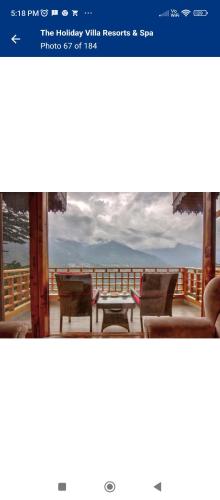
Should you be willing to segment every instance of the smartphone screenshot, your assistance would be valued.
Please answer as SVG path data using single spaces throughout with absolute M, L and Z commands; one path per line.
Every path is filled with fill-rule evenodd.
M 84 0 L 9 0 L 0 6 L 0 112 L 1 135 L 0 252 L 0 498 L 7 500 L 208 500 L 218 500 L 220 496 L 219 471 L 220 289 L 219 93 L 220 72 L 219 5 L 207 0 L 137 2 Z

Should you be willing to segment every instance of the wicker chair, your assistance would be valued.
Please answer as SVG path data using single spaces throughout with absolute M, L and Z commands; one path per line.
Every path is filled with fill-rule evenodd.
M 90 332 L 92 332 L 92 307 L 97 301 L 99 292 L 92 289 L 92 275 L 83 273 L 56 273 L 56 279 L 60 302 L 60 333 L 62 333 L 63 317 L 65 316 L 69 318 L 69 322 L 71 322 L 71 317 L 81 317 L 88 316 L 90 319 Z
M 131 288 L 131 294 L 136 303 L 140 308 L 141 331 L 143 332 L 143 316 L 172 316 L 172 305 L 173 297 L 178 277 L 178 273 L 144 273 L 141 279 L 140 290 L 139 294 L 135 289 Z

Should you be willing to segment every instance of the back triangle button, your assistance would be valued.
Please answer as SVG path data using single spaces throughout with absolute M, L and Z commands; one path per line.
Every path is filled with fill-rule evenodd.
M 162 483 L 161 482 L 157 484 L 153 487 L 156 489 L 161 492 L 162 490 Z

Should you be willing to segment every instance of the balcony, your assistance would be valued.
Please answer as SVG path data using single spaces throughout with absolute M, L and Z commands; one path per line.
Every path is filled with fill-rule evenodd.
M 54 273 L 55 269 L 48 269 L 48 211 L 65 213 L 68 209 L 67 193 L 55 193 L 37 192 L 28 193 L 0 193 L 0 321 L 12 319 L 30 319 L 30 308 L 32 313 L 32 330 L 29 335 L 35 338 L 46 337 L 51 334 L 58 331 L 57 320 L 59 313 L 59 306 Z M 216 208 L 216 203 L 219 193 L 210 192 L 198 193 L 173 193 L 173 213 L 203 213 L 203 269 L 197 269 L 181 268 L 177 269 L 179 278 L 175 293 L 173 315 L 183 312 L 184 307 L 184 314 L 198 315 L 201 309 L 202 295 L 205 288 L 216 274 L 216 220 L 219 216 L 219 212 Z M 84 268 L 85 272 L 92 271 L 94 285 L 107 290 L 127 290 L 132 286 L 139 287 L 141 273 L 153 269 L 117 268 L 99 268 L 99 261 L 96 269 Z M 25 224 L 25 228 L 24 241 L 29 240 L 29 255 L 30 269 L 22 269 L 4 270 L 4 244 L 10 242 L 18 243 L 19 239 L 19 226 L 13 225 L 18 220 Z M 4 230 L 7 226 L 4 221 L 4 211 L 12 213 L 12 231 L 4 235 Z M 88 331 L 82 320 L 79 324 L 75 322 L 66 328 Z M 20 220 L 22 213 L 27 215 L 25 221 Z M 159 270 L 165 273 L 173 269 L 169 268 Z M 50 308 L 51 320 L 49 326 L 49 304 Z M 30 305 L 30 289 L 31 291 L 31 308 Z M 139 323 L 136 328 L 139 332 Z M 90 262 L 89 258 L 84 261 Z M 94 325 L 94 329 L 99 327 Z
M 143 272 L 178 272 L 179 275 L 174 297 L 173 308 L 173 315 L 200 316 L 202 296 L 202 270 L 197 268 L 102 268 L 74 267 L 76 268 L 49 268 L 49 275 L 50 315 L 50 325 L 51 335 L 59 335 L 59 305 L 55 274 L 60 271 L 65 272 L 80 272 L 91 273 L 93 278 L 93 286 L 101 290 L 114 291 L 129 291 L 131 287 L 139 289 L 140 285 L 140 279 Z M 29 268 L 22 269 L 4 270 L 5 309 L 6 319 L 20 319 L 28 321 L 31 327 L 30 302 L 30 272 Z M 88 332 L 88 318 L 72 318 L 71 324 L 64 320 L 63 330 L 64 334 L 70 334 L 70 332 Z M 132 334 L 140 332 L 140 323 L 139 310 L 137 307 L 134 312 L 134 321 L 130 325 Z M 95 322 L 95 314 L 93 314 L 93 332 L 98 334 L 101 330 L 101 312 L 100 310 L 98 323 Z M 110 331 L 120 331 L 119 327 L 111 327 Z M 220 268 L 217 268 L 215 273 L 220 275 Z

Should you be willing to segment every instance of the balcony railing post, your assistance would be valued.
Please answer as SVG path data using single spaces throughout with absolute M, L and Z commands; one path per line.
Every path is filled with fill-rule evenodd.
M 194 272 L 191 271 L 190 274 L 190 293 L 193 297 L 194 289 Z
M 183 268 L 182 271 L 182 279 L 183 293 L 184 299 L 187 295 L 188 283 L 188 270 L 185 268 Z
M 18 298 L 19 302 L 22 302 L 23 292 L 23 273 L 21 273 L 21 275 L 17 277 L 18 283 L 18 288 L 17 286 L 18 294 Z
M 198 271 L 196 274 L 196 300 L 199 304 L 200 300 L 200 296 L 201 282 L 201 277 Z
M 13 277 L 14 276 L 10 277 L 9 281 L 10 285 L 8 286 L 10 286 L 9 291 L 10 289 L 10 297 L 9 301 L 10 307 L 10 311 L 14 311 L 15 307 L 14 303 L 15 301 L 15 282 Z

